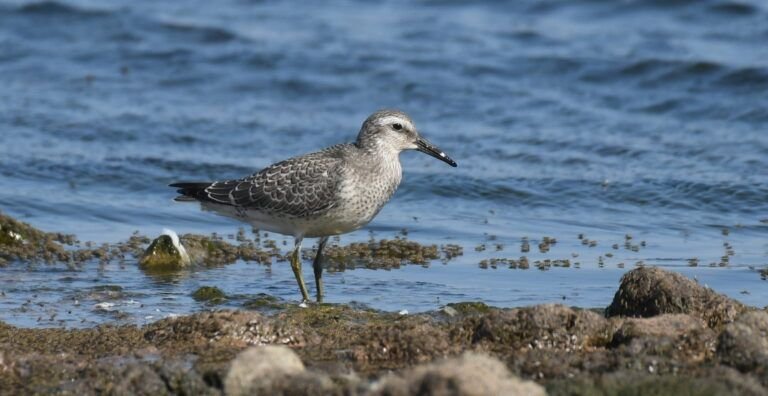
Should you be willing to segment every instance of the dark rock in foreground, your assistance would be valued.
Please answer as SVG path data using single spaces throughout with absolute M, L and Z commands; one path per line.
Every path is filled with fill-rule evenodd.
M 304 308 L 272 302 L 264 313 L 244 310 L 208 312 L 162 320 L 146 326 L 101 326 L 90 329 L 20 329 L 0 323 L 0 392 L 14 394 L 329 394 L 334 395 L 467 394 L 543 394 L 540 385 L 551 395 L 597 394 L 768 395 L 768 314 L 736 303 L 673 273 L 654 269 L 642 269 L 628 273 L 607 318 L 594 312 L 553 304 L 503 310 L 479 304 L 456 304 L 436 312 L 414 315 L 401 315 L 339 305 L 320 304 Z M 631 314 L 637 317 L 615 316 L 618 309 Z M 682 299 L 671 295 L 677 286 Z M 653 279 L 655 286 L 644 285 Z
M 753 311 L 740 316 L 735 322 L 728 325 L 720 335 L 717 353 L 723 362 L 745 371 L 755 370 L 764 376 L 768 374 L 768 313 L 764 311 Z

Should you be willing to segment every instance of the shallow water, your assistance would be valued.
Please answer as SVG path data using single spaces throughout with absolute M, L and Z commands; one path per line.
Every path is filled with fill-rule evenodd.
M 328 299 L 333 302 L 357 301 L 380 309 L 422 311 L 453 301 L 478 299 L 501 307 L 553 301 L 591 307 L 608 305 L 622 273 L 640 263 L 678 270 L 747 303 L 762 306 L 768 302 L 768 285 L 755 270 L 768 266 L 768 31 L 768 7 L 761 1 L 520 1 L 510 4 L 394 0 L 372 4 L 361 2 L 302 5 L 279 1 L 165 2 L 101 1 L 1 2 L 0 12 L 0 210 L 46 230 L 78 234 L 79 239 L 117 243 L 135 230 L 154 236 L 165 226 L 181 232 L 233 234 L 240 225 L 173 201 L 169 181 L 240 177 L 275 161 L 353 138 L 363 119 L 376 108 L 397 107 L 410 113 L 424 134 L 459 162 L 456 169 L 417 153 L 403 153 L 405 180 L 393 199 L 368 228 L 342 237 L 343 243 L 368 239 L 368 229 L 385 238 L 407 227 L 410 239 L 425 243 L 458 243 L 466 254 L 447 263 L 388 271 L 357 270 L 327 275 Z M 217 285 L 229 294 L 245 296 L 226 305 L 237 306 L 260 291 L 293 300 L 298 296 L 287 262 L 268 267 L 244 263 L 190 274 L 170 283 L 147 278 L 130 263 L 101 267 L 94 263 L 74 272 L 58 266 L 16 264 L 0 270 L 0 320 L 29 326 L 147 320 L 204 309 L 188 295 L 200 285 Z M 547 270 L 480 269 L 481 259 L 522 257 L 534 260 L 570 259 L 572 267 Z M 124 294 L 114 301 L 122 315 L 93 308 L 110 296 L 82 297 L 86 289 L 102 285 L 120 285 Z M 545 235 L 559 240 L 548 253 L 539 253 L 537 245 Z M 530 238 L 531 253 L 520 252 L 522 237 Z M 598 244 L 583 246 L 579 233 Z

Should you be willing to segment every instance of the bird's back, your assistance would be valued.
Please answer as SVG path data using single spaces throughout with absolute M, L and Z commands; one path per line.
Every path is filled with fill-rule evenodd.
M 205 203 L 235 207 L 241 210 L 256 210 L 275 215 L 295 217 L 310 217 L 319 214 L 333 206 L 342 180 L 343 164 L 351 145 L 343 144 L 330 147 L 321 151 L 296 157 L 276 163 L 245 178 L 212 182 L 178 183 L 171 184 L 172 188 L 177 186 L 180 196 L 176 199 L 182 201 L 195 200 Z

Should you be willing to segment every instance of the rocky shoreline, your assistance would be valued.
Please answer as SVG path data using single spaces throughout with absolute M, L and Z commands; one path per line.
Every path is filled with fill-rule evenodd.
M 768 395 L 768 312 L 721 295 L 680 274 L 653 267 L 641 267 L 625 273 L 610 305 L 604 309 L 583 309 L 551 304 L 509 309 L 494 308 L 478 302 L 449 304 L 436 311 L 412 315 L 378 311 L 352 305 L 314 304 L 304 308 L 264 294 L 238 310 L 216 310 L 160 320 L 144 326 L 103 325 L 85 329 L 45 328 L 19 328 L 0 322 L 0 394 L 233 394 L 402 395 L 412 394 L 631 395 L 657 394 Z M 154 241 L 137 234 L 120 244 L 96 246 L 78 241 L 74 236 L 43 232 L 0 213 L 0 266 L 10 261 L 62 263 L 75 267 L 92 260 L 107 261 L 138 257 L 141 270 L 150 275 L 161 275 L 190 265 L 206 267 L 226 265 L 239 259 L 266 264 L 284 259 L 273 240 L 248 239 L 243 230 L 228 243 L 219 236 L 162 236 Z M 395 268 L 404 264 L 426 265 L 431 260 L 449 260 L 463 253 L 458 245 L 426 246 L 400 238 L 332 247 L 329 251 L 329 270 L 341 271 L 362 265 L 368 268 Z M 213 307 L 227 296 L 216 287 L 201 287 L 191 296 Z M 190 259 L 180 262 L 179 240 L 189 253 Z
M 161 320 L 143 327 L 106 325 L 88 329 L 29 329 L 0 324 L 0 388 L 4 394 L 331 394 L 343 395 L 458 394 L 658 394 L 759 395 L 768 394 L 768 311 L 747 307 L 680 275 L 656 268 L 639 268 L 626 273 L 611 305 L 606 310 L 587 310 L 552 304 L 510 309 L 493 308 L 480 303 L 452 304 L 431 313 L 403 315 L 341 305 L 312 305 L 307 308 L 265 300 L 256 310 L 214 311 Z

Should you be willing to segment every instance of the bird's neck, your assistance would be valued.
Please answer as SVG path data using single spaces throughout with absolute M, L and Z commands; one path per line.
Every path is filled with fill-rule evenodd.
M 392 181 L 395 189 L 402 178 L 402 169 L 399 156 L 401 151 L 394 148 L 388 145 L 382 144 L 378 142 L 366 142 L 369 144 L 363 145 L 356 144 L 365 160 L 361 162 L 366 167 L 381 175 L 385 175 L 386 178 Z
M 379 161 L 375 161 L 383 164 L 391 162 L 397 162 L 399 166 L 399 155 L 401 150 L 395 148 L 390 145 L 377 140 L 370 140 L 363 142 L 356 142 L 355 145 L 366 155 Z

